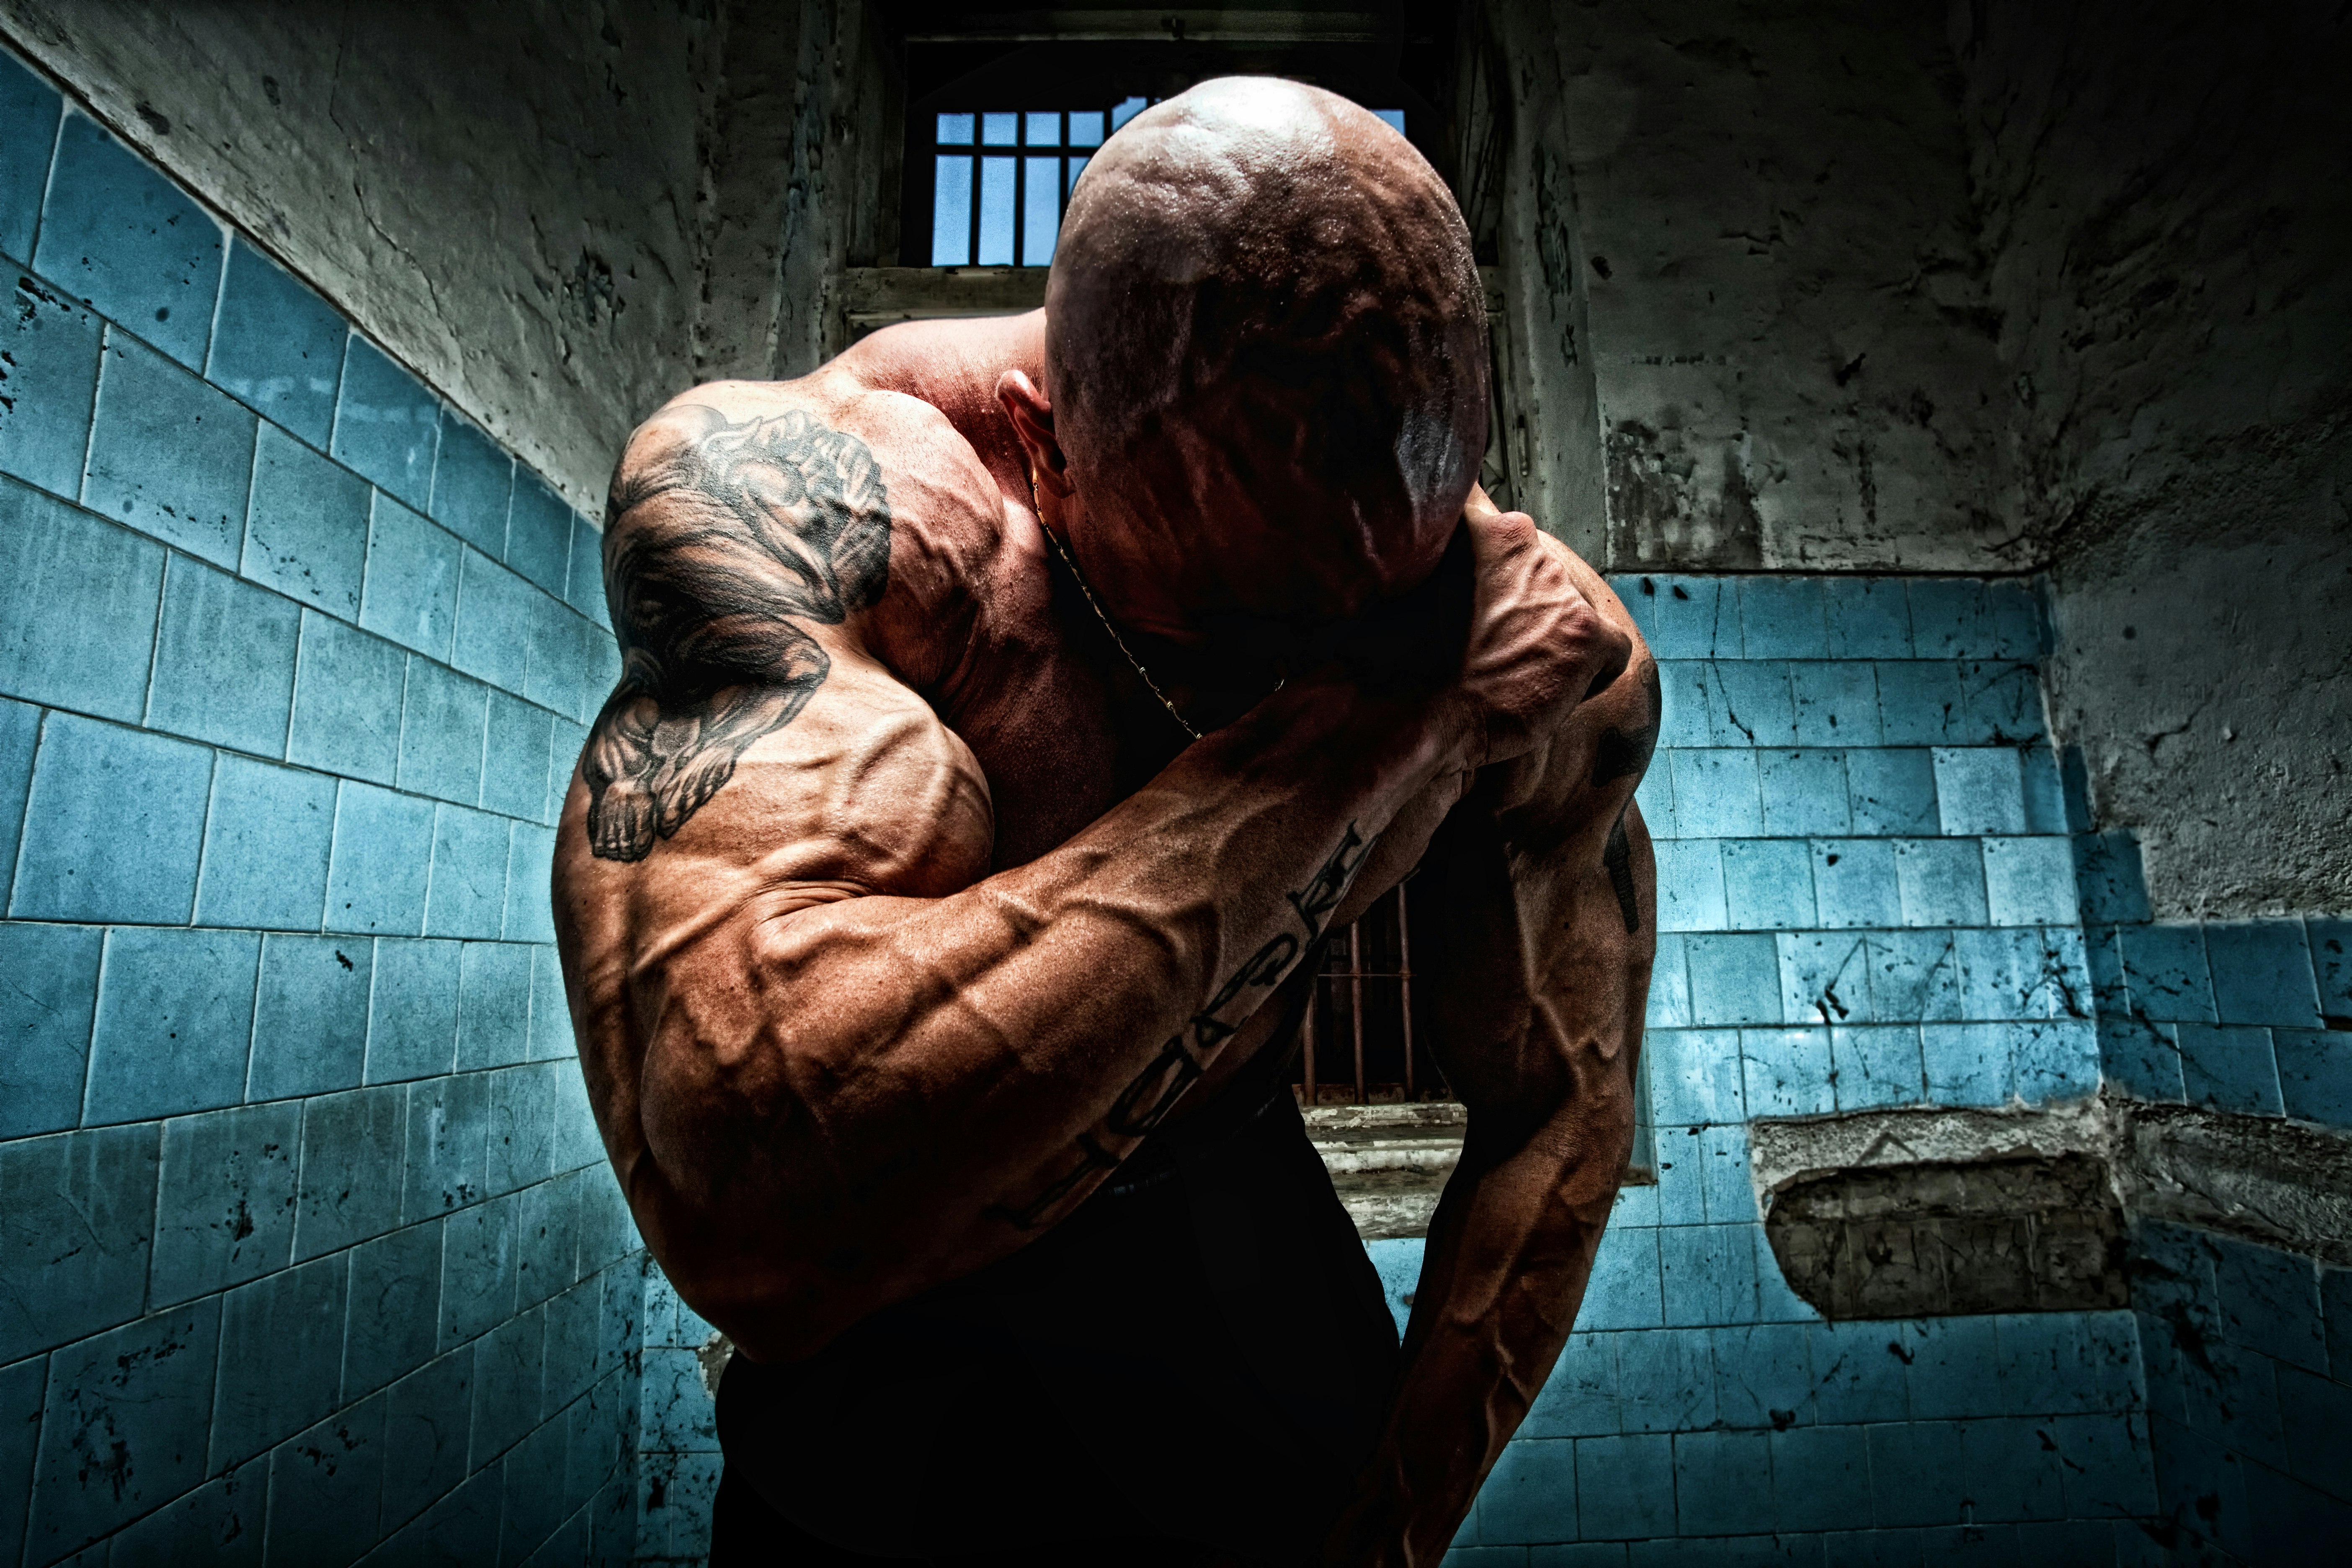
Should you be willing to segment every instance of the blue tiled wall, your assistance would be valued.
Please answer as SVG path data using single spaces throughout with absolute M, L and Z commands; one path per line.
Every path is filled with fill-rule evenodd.
M 625 1561 L 633 1553 L 642 1276 L 636 1240 L 588 1115 L 553 952 L 545 888 L 554 818 L 583 729 L 617 665 L 598 615 L 597 531 L 304 288 L 14 60 L 0 55 L 0 268 L 15 297 L 0 332 L 0 839 L 8 853 L 0 976 L 0 1561 L 339 1563 L 368 1553 L 476 1563 Z

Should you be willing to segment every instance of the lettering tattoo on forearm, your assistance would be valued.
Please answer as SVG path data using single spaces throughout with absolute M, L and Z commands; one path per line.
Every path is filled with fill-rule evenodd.
M 1076 1141 L 1078 1163 L 1023 1205 L 996 1205 L 992 1211 L 1019 1230 L 1033 1230 L 1090 1176 L 1117 1168 L 1132 1150 L 1164 1121 L 1192 1085 L 1202 1077 L 1219 1048 L 1242 1026 L 1219 1016 L 1247 992 L 1269 990 L 1281 983 L 1301 953 L 1321 934 L 1323 918 L 1339 903 L 1379 836 L 1365 840 L 1351 821 L 1336 849 L 1304 888 L 1286 895 L 1307 933 L 1305 940 L 1286 931 L 1276 933 L 1239 966 L 1209 1000 L 1118 1094 L 1097 1129 L 1080 1133 Z M 1104 1136 L 1130 1142 L 1125 1152 L 1115 1152 L 1104 1142 Z M 1244 1023 L 1255 1008 L 1242 1013 Z
M 879 464 L 865 442 L 796 410 L 776 417 L 730 422 L 713 409 L 686 410 L 699 429 L 624 474 L 612 498 L 605 576 L 624 673 L 592 729 L 583 771 L 592 795 L 587 830 L 594 857 L 633 862 L 674 834 L 730 779 L 738 761 L 757 740 L 792 722 L 830 674 L 828 655 L 798 622 L 835 625 L 879 600 L 887 581 L 892 522 Z

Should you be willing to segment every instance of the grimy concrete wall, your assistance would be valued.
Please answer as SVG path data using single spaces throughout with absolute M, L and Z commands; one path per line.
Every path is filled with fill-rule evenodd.
M 895 249 L 896 207 L 875 197 L 895 143 L 887 71 L 858 0 L 814 0 L 797 5 L 615 0 L 595 5 L 285 0 L 163 6 L 121 0 L 0 0 L 0 33 L 63 80 L 105 123 L 214 205 L 586 511 L 600 513 L 612 463 L 629 428 L 663 400 L 704 378 L 796 373 L 814 365 L 825 270 Z
M 1528 500 L 1561 535 L 1609 568 L 2049 573 L 2058 649 L 2047 670 L 2055 736 L 2082 752 L 2101 825 L 2139 833 L 2157 912 L 2178 917 L 2352 909 L 2352 618 L 2340 610 L 2352 578 L 2352 271 L 2346 259 L 2351 120 L 2337 107 L 2352 33 L 2325 6 L 2276 5 L 2251 22 L 2185 2 L 2130 14 L 2094 5 L 1909 5 L 1864 13 L 1810 3 L 1733 9 L 1683 0 L 1565 7 L 1517 0 L 1492 7 L 1486 46 L 1508 84 L 1512 180 L 1500 236 L 1534 448 Z

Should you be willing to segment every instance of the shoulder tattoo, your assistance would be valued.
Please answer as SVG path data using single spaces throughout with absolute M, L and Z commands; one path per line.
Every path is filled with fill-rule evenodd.
M 892 522 L 878 462 L 858 437 L 826 426 L 803 411 L 731 423 L 714 410 L 695 407 L 668 443 L 615 479 L 604 571 L 624 673 L 591 730 L 583 772 L 592 795 L 587 830 L 594 857 L 635 862 L 676 832 L 730 779 L 740 757 L 761 738 L 789 724 L 827 679 L 831 661 L 803 624 L 835 625 L 880 599 L 887 579 Z

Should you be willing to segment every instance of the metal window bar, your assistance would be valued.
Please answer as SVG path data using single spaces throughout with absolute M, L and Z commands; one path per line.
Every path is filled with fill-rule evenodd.
M 1297 1090 L 1304 1105 L 1421 1100 L 1429 1086 L 1445 1093 L 1442 1075 L 1423 1068 L 1413 1026 L 1409 893 L 1401 884 L 1331 942 L 1323 969 L 1316 975 L 1303 1024 Z M 1346 1067 L 1336 1081 L 1325 1077 L 1335 1044 Z M 1374 1077 L 1375 1069 L 1396 1069 L 1391 1076 Z

